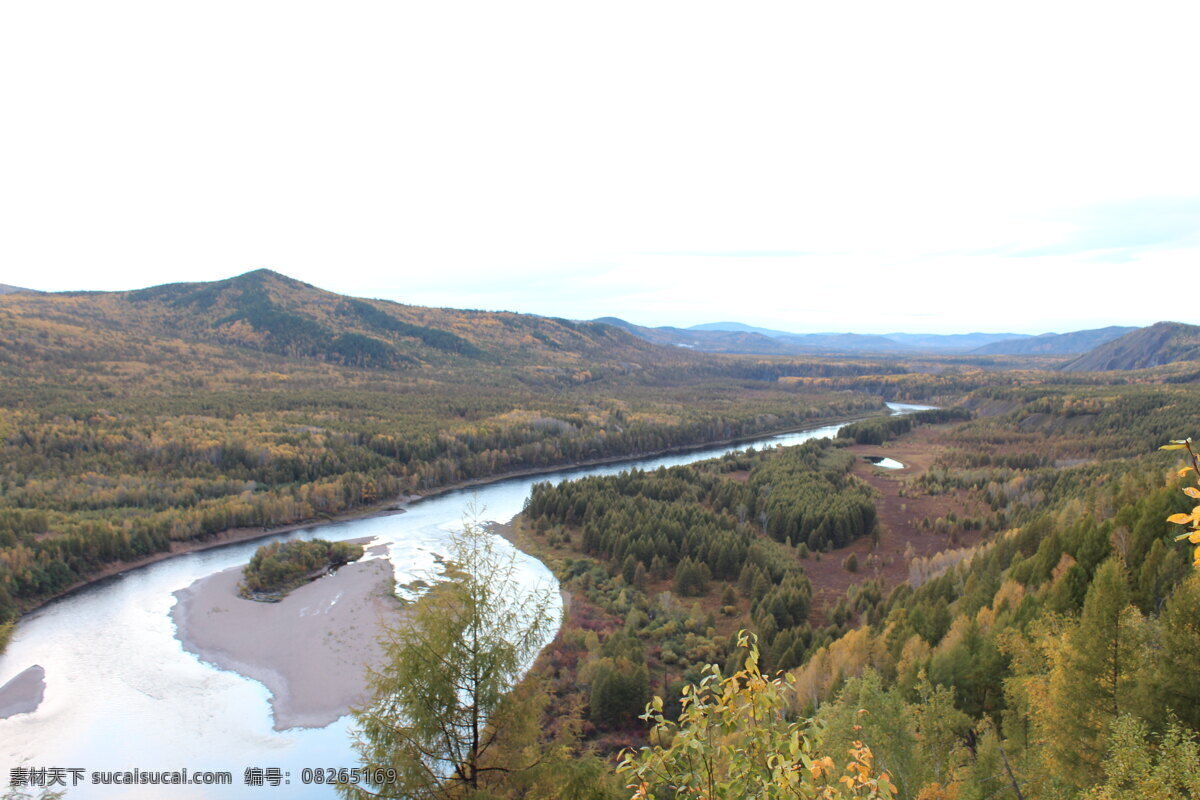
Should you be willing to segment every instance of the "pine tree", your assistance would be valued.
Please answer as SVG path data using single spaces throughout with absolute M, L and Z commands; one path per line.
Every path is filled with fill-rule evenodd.
M 639 564 L 633 554 L 626 555 L 622 565 L 621 574 L 626 584 L 632 584 L 634 580 L 636 570 Z
M 1131 595 L 1123 565 L 1113 557 L 1100 566 L 1088 591 L 1080 619 L 1055 657 L 1049 688 L 1049 709 L 1061 734 L 1050 741 L 1051 757 L 1062 776 L 1082 789 L 1099 779 L 1108 744 L 1108 732 L 1119 715 L 1136 710 L 1138 689 L 1137 682 L 1144 636 L 1140 612 L 1130 605 Z
M 640 562 L 638 562 L 634 571 L 633 586 L 640 590 L 645 590 L 648 582 L 648 575 L 644 565 Z
M 1162 650 L 1156 657 L 1156 685 L 1160 709 L 1173 711 L 1182 722 L 1200 732 L 1200 573 L 1195 573 L 1177 587 L 1166 604 L 1160 619 Z

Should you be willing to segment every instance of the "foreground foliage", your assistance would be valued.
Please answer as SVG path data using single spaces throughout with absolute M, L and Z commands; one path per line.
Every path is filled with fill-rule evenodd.
M 870 798 L 889 800 L 897 792 L 886 773 L 874 775 L 871 748 L 856 740 L 849 750 L 850 760 L 841 770 L 830 754 L 818 754 L 807 724 L 787 718 L 785 696 L 790 687 L 786 679 L 766 677 L 758 668 L 758 651 L 754 638 L 741 635 L 738 644 L 748 650 L 744 668 L 723 679 L 719 666 L 710 665 L 699 685 L 688 684 L 682 689 L 681 710 L 676 720 L 664 716 L 662 698 L 655 697 L 642 718 L 652 723 L 651 745 L 636 752 L 625 752 L 619 771 L 627 776 L 635 799 L 664 800 L 690 796 L 731 800 Z
M 1176 536 L 1176 541 L 1186 540 L 1191 544 L 1196 546 L 1193 552 L 1193 565 L 1200 570 L 1200 505 L 1196 505 L 1188 514 L 1183 513 L 1175 514 L 1168 517 L 1168 521 L 1176 524 L 1185 525 L 1190 528 L 1190 532 Z M 1200 462 L 1191 446 L 1191 438 L 1182 440 L 1175 440 L 1159 449 L 1168 450 L 1186 448 L 1191 464 L 1182 468 L 1178 472 L 1179 477 L 1185 477 L 1190 471 L 1194 480 L 1200 485 Z M 1193 499 L 1200 499 L 1200 490 L 1192 486 L 1187 486 L 1182 489 L 1184 494 Z

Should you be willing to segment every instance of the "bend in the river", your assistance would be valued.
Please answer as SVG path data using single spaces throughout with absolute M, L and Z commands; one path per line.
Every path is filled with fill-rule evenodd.
M 405 582 L 437 572 L 436 558 L 449 532 L 461 525 L 465 507 L 474 502 L 482 519 L 508 520 L 520 512 L 533 483 L 692 463 L 744 448 L 794 444 L 832 435 L 846 422 L 728 445 L 505 479 L 436 496 L 411 505 L 406 513 L 325 524 L 167 559 L 100 581 L 38 609 L 22 620 L 0 664 L 0 686 L 36 663 L 45 669 L 45 697 L 35 711 L 0 720 L 0 755 L 8 766 L 81 768 L 87 771 L 140 770 L 226 770 L 233 773 L 232 787 L 172 787 L 172 797 L 235 798 L 245 794 L 244 769 L 276 767 L 291 775 L 286 797 L 334 797 L 331 787 L 300 784 L 303 768 L 352 767 L 357 763 L 349 735 L 349 716 L 321 729 L 272 730 L 266 687 L 239 675 L 210 667 L 182 649 L 169 615 L 176 591 L 220 570 L 245 563 L 263 541 L 316 538 L 339 540 L 371 536 L 388 547 L 398 581 Z M 158 797 L 164 789 L 152 786 L 122 788 L 82 785 L 68 790 L 68 797 Z M 541 562 L 518 552 L 521 571 L 528 583 L 555 581 Z M 905 413 L 927 407 L 890 403 L 894 413 Z

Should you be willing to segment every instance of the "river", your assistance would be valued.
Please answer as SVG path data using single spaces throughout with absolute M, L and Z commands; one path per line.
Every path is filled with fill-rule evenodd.
M 835 434 L 838 424 L 730 445 L 502 480 L 470 489 L 451 492 L 411 504 L 406 513 L 325 524 L 267 538 L 174 557 L 100 581 L 45 606 L 22 619 L 0 663 L 0 686 L 34 663 L 45 667 L 45 698 L 35 712 L 0 720 L 0 784 L 7 786 L 13 766 L 82 769 L 85 782 L 67 791 L 67 798 L 234 798 L 246 796 L 286 798 L 335 797 L 331 787 L 300 784 L 303 768 L 355 767 L 348 716 L 322 729 L 273 730 L 266 688 L 257 682 L 213 668 L 182 649 L 169 615 L 174 592 L 218 571 L 245 563 L 260 545 L 273 540 L 320 538 L 335 540 L 370 537 L 388 545 L 398 580 L 404 583 L 435 569 L 435 555 L 442 550 L 448 533 L 461 525 L 466 506 L 474 502 L 481 519 L 506 521 L 520 512 L 533 483 L 616 473 L 631 468 L 652 469 L 690 463 L 744 448 L 790 445 Z M 230 786 L 93 786 L 86 783 L 93 771 L 186 769 L 192 774 L 200 770 L 231 771 L 233 780 Z M 291 785 L 249 787 L 243 781 L 245 769 L 274 767 L 290 775 Z M 528 582 L 555 582 L 543 564 L 520 553 L 520 569 Z M 895 414 L 928 407 L 889 403 Z

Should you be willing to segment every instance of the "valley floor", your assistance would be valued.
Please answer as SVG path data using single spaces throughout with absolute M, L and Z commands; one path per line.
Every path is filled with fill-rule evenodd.
M 949 549 L 972 547 L 983 537 L 981 531 L 967 531 L 955 525 L 953 539 L 946 531 L 937 531 L 931 523 L 952 514 L 960 519 L 991 514 L 991 510 L 975 495 L 963 489 L 936 495 L 920 494 L 906 490 L 906 484 L 913 482 L 926 472 L 946 445 L 942 438 L 949 426 L 922 426 L 884 445 L 854 445 L 846 449 L 859 457 L 852 473 L 865 481 L 878 493 L 876 504 L 881 533 L 877 546 L 868 536 L 823 555 L 821 561 L 807 560 L 803 566 L 813 583 L 814 599 L 811 620 L 814 625 L 824 624 L 829 610 L 846 592 L 850 586 L 867 578 L 880 578 L 888 590 L 909 578 L 908 557 L 927 557 Z M 887 469 L 874 466 L 866 460 L 866 456 L 885 456 L 905 464 L 903 469 Z M 841 565 L 851 553 L 855 553 L 860 566 L 857 572 L 849 572 Z M 929 528 L 922 524 L 929 519 Z

